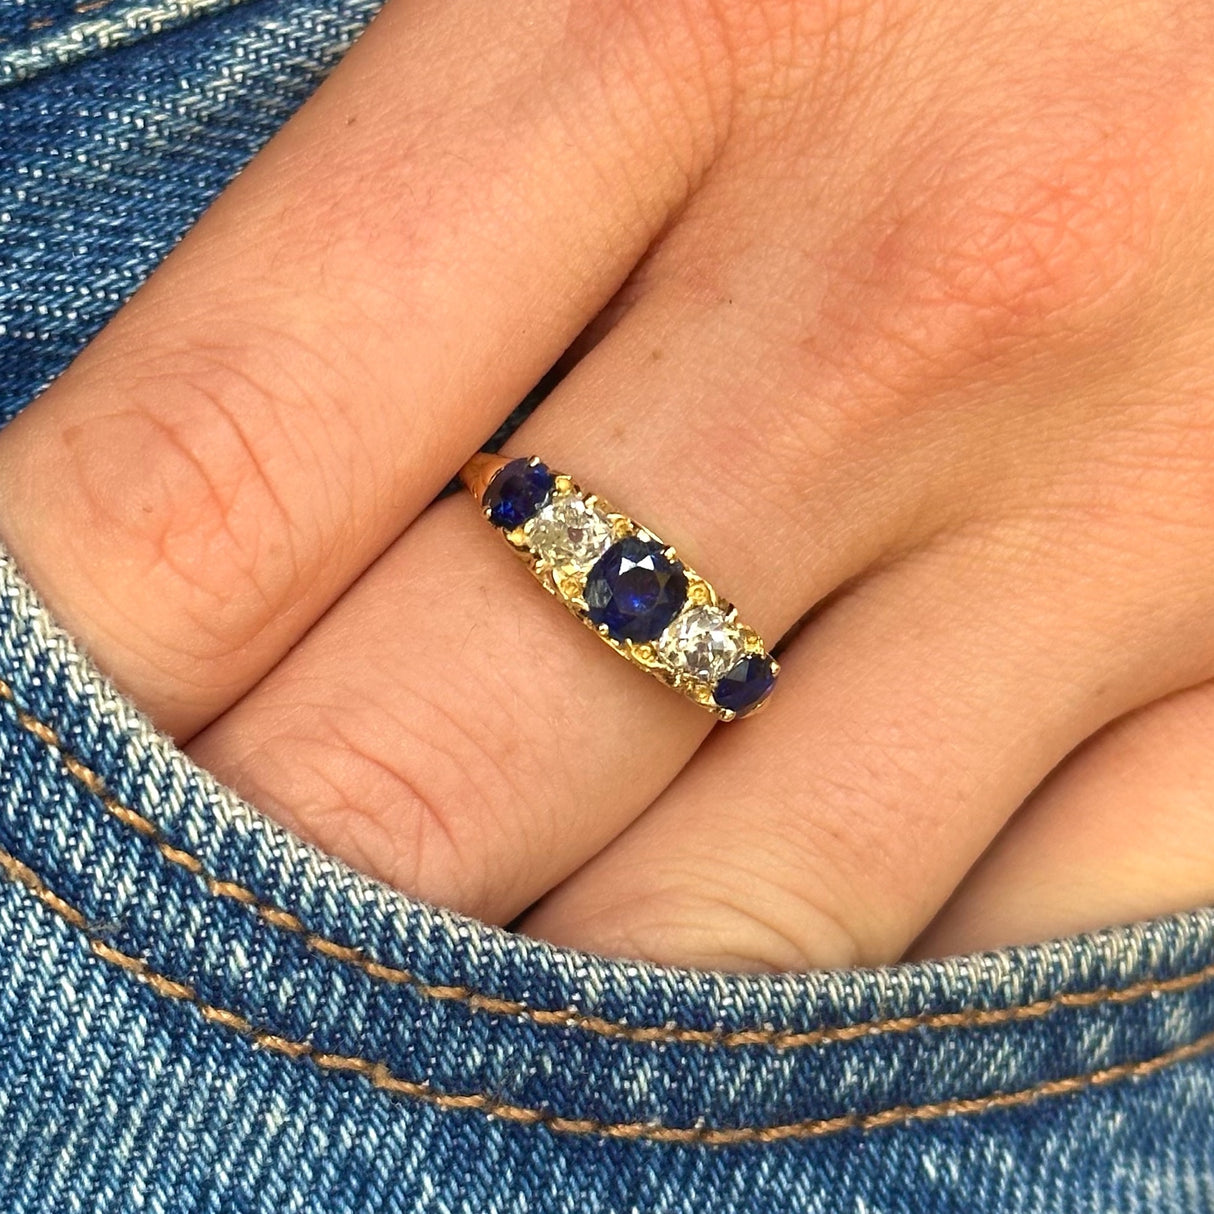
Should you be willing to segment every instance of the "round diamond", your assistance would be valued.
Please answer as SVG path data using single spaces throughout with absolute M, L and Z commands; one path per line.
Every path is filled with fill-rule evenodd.
M 658 647 L 661 655 L 665 660 L 702 681 L 715 681 L 736 663 L 745 646 L 734 625 L 727 622 L 726 612 L 713 605 L 701 605 L 689 608 L 675 619 L 663 635 Z
M 658 637 L 682 607 L 686 595 L 687 583 L 682 564 L 666 556 L 660 543 L 630 535 L 612 544 L 594 566 L 587 577 L 584 595 L 590 620 L 597 626 L 606 625 L 608 634 L 617 640 L 647 641 Z
M 527 458 L 518 458 L 503 465 L 493 477 L 483 495 L 482 504 L 489 512 L 490 522 L 504 530 L 511 530 L 525 522 L 549 499 L 555 478 L 543 463 L 532 464 Z
M 721 677 L 714 690 L 714 700 L 720 707 L 733 710 L 739 716 L 743 716 L 757 708 L 771 692 L 775 678 L 772 659 L 765 654 L 747 654 Z
M 566 495 L 554 499 L 529 520 L 524 531 L 528 544 L 546 561 L 553 565 L 562 566 L 588 567 L 594 563 L 611 544 L 612 532 L 610 522 L 579 497 Z

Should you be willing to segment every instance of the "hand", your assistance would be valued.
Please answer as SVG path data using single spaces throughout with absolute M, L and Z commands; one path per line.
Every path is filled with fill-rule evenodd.
M 0 438 L 0 533 L 50 605 L 116 681 L 198 760 L 288 827 L 410 893 L 570 945 L 667 961 L 740 968 L 846 964 L 1015 941 L 1186 906 L 1214 894 L 1214 193 L 1214 11 L 1182 0 L 1050 3 L 740 0 L 655 4 L 392 0 L 359 44 L 93 344 Z M 464 494 L 430 504 L 454 472 L 570 345 L 561 382 L 506 446 L 568 471 L 671 541 L 782 654 L 781 684 L 762 715 L 726 726 L 624 663 L 541 592 Z

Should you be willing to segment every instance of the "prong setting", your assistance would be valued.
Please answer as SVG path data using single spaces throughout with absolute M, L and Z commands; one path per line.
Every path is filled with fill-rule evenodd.
M 549 469 L 537 456 L 511 460 L 477 456 L 462 476 L 473 493 L 480 489 L 482 513 L 500 532 L 542 585 L 618 653 L 725 721 L 752 714 L 765 705 L 780 669 L 756 632 L 738 619 L 736 606 L 680 560 L 676 549 L 595 494 L 585 494 L 572 476 Z

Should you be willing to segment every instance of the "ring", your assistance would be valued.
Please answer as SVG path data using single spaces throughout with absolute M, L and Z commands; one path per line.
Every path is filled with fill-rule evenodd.
M 596 495 L 584 493 L 571 476 L 551 470 L 536 457 L 510 458 L 483 452 L 471 457 L 459 474 L 492 525 L 498 529 L 544 587 L 615 650 L 636 665 L 726 721 L 753 713 L 768 700 L 780 668 L 757 633 L 737 619 L 736 608 L 681 560 L 671 546 Z

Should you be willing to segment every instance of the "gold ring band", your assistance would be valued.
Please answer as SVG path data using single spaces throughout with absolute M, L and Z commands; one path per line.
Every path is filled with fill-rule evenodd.
M 767 702 L 780 669 L 755 631 L 738 620 L 735 607 L 679 559 L 674 548 L 593 493 L 585 493 L 569 475 L 551 470 L 537 457 L 516 458 L 478 452 L 459 473 L 486 516 L 529 567 L 541 585 L 622 656 L 725 721 L 753 713 Z

